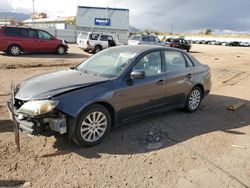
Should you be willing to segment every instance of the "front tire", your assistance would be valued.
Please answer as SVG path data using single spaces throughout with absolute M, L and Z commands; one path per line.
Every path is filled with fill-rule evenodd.
M 61 55 L 65 55 L 67 51 L 65 47 L 63 46 L 59 46 L 56 51 L 57 53 L 57 54 Z
M 111 117 L 109 112 L 105 107 L 101 105 L 96 104 L 89 107 L 80 114 L 77 122 L 75 131 L 74 136 L 74 141 L 81 146 L 90 147 L 99 144 L 106 136 L 109 133 L 111 125 Z
M 8 54 L 12 55 L 13 56 L 17 56 L 21 54 L 21 47 L 18 45 L 11 45 L 8 50 Z
M 201 102 L 202 98 L 202 89 L 201 91 L 200 87 L 194 87 L 191 91 L 187 98 L 185 109 L 189 112 L 193 112 L 197 110 Z

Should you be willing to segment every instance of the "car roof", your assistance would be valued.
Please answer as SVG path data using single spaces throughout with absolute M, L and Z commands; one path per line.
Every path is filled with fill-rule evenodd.
M 132 52 L 139 54 L 137 53 L 142 53 L 147 51 L 160 50 L 167 50 L 176 51 L 183 52 L 183 50 L 178 49 L 174 48 L 161 46 L 151 45 L 120 45 L 122 46 L 118 46 L 115 48 L 119 48 L 125 51 L 129 51 Z
M 14 28 L 27 29 L 38 30 L 40 30 L 45 31 L 43 29 L 33 28 L 25 26 L 19 26 L 7 25 L 3 25 L 5 26 L 0 26 L 2 28 Z

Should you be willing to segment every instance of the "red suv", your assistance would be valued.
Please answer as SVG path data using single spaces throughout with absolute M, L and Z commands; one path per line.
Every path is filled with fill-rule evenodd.
M 54 52 L 59 54 L 62 55 L 67 53 L 68 47 L 65 43 L 65 41 L 61 39 L 58 39 L 47 32 L 42 30 L 22 27 L 2 26 L 0 26 L 0 51 L 3 51 L 11 55 L 16 56 L 23 52 Z

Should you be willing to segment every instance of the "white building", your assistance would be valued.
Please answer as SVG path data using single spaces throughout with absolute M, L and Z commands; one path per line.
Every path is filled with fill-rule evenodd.
M 127 43 L 129 35 L 129 10 L 127 9 L 113 8 L 106 7 L 108 8 L 97 7 L 93 7 L 79 6 L 77 8 L 76 21 L 76 25 L 78 30 L 87 31 L 101 32 L 106 33 L 110 33 L 115 36 L 122 42 Z

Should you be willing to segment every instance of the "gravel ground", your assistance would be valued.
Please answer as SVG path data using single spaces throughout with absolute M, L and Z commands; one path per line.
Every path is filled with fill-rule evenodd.
M 73 143 L 69 143 L 64 136 L 54 136 L 48 137 L 40 136 L 31 138 L 21 133 L 21 153 L 17 153 L 14 141 L 13 127 L 6 109 L 6 101 L 8 97 L 11 81 L 18 82 L 32 75 L 64 69 L 77 64 L 89 56 L 71 44 L 69 54 L 65 56 L 61 56 L 50 54 L 25 54 L 19 57 L 11 57 L 0 53 L 0 152 L 1 156 L 0 165 L 0 187 L 16 187 L 20 186 L 33 187 L 158 187 L 250 187 L 250 94 L 250 60 L 249 62 L 250 52 L 249 48 L 240 48 L 219 46 L 193 45 L 192 53 L 197 59 L 211 67 L 213 78 L 213 88 L 211 94 L 205 99 L 197 112 L 190 114 L 181 110 L 177 110 L 146 118 L 114 129 L 104 142 L 92 148 L 80 148 Z M 226 106 L 242 102 L 246 105 L 234 111 L 228 111 Z

